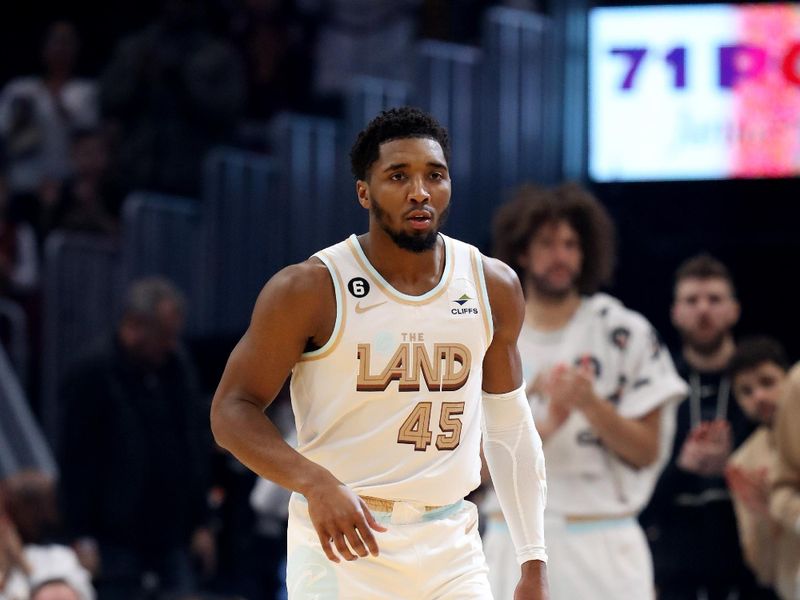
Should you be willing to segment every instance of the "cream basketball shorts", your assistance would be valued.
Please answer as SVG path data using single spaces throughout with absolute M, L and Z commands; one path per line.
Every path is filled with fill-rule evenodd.
M 289 506 L 289 520 L 287 538 L 287 584 L 289 600 L 491 600 L 486 563 L 478 530 L 478 514 L 475 505 L 465 500 L 434 509 L 405 502 L 391 502 L 391 512 L 370 509 L 376 520 L 389 529 L 385 532 L 374 532 L 381 553 L 376 557 L 370 556 L 352 561 L 330 562 L 321 549 L 318 536 L 309 519 L 306 500 L 298 494 L 293 494 Z

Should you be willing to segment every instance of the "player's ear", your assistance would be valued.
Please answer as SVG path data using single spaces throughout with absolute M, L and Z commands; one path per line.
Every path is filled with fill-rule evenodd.
M 356 185 L 356 189 L 358 200 L 361 206 L 366 209 L 370 209 L 370 202 L 368 186 L 367 182 L 363 180 L 357 180 Z

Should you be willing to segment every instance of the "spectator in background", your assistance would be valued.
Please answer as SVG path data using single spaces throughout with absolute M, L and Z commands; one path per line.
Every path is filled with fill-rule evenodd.
M 743 561 L 732 504 L 724 476 L 724 469 L 732 451 L 746 439 L 754 427 L 732 397 L 727 367 L 735 348 L 732 330 L 739 318 L 740 309 L 731 275 L 725 265 L 708 255 L 699 255 L 684 262 L 677 270 L 671 318 L 683 341 L 682 353 L 677 362 L 678 373 L 690 384 L 689 399 L 680 406 L 672 458 L 661 477 L 648 507 L 641 520 L 646 529 L 653 553 L 657 586 L 662 600 L 693 598 L 704 595 L 710 600 L 738 597 L 756 598 L 755 581 Z
M 214 462 L 214 489 L 211 495 L 218 500 L 214 516 L 220 524 L 218 539 L 218 570 L 213 589 L 216 593 L 254 600 L 280 600 L 286 598 L 286 538 L 290 492 L 270 481 L 260 478 L 240 463 L 232 454 L 218 447 Z M 296 435 L 289 391 L 288 382 L 265 413 L 275 424 L 292 447 L 296 447 Z
M 40 264 L 39 251 L 34 231 L 30 224 L 19 219 L 10 211 L 7 183 L 5 176 L 2 142 L 0 137 L 0 343 L 6 350 L 23 387 L 27 389 L 33 379 L 28 376 L 31 362 L 30 347 L 37 347 L 38 324 L 40 320 L 39 305 Z
M 104 117 L 108 118 L 114 129 L 115 158 L 125 191 L 144 188 L 191 196 L 198 196 L 202 159 L 212 146 L 229 142 L 245 105 L 245 88 L 244 69 L 235 50 L 209 33 L 203 22 L 202 3 L 194 0 L 166 0 L 159 19 L 144 30 L 121 41 L 102 79 L 101 104 Z
M 77 600 L 94 600 L 94 593 L 89 572 L 79 563 L 77 555 L 71 548 L 54 542 L 59 523 L 55 483 L 51 477 L 39 471 L 25 470 L 6 478 L 0 485 L 0 490 L 8 520 L 4 537 L 11 542 L 12 546 L 22 550 L 22 555 L 17 551 L 16 566 L 5 573 L 7 581 L 4 586 L 0 585 L 0 596 L 7 600 L 27 598 L 32 589 L 49 580 L 58 579 L 68 585 Z M 12 539 L 18 535 L 18 542 Z
M 168 281 L 150 277 L 133 283 L 126 293 L 123 313 L 117 330 L 93 354 L 81 362 L 67 375 L 61 398 L 65 405 L 61 457 L 64 512 L 69 532 L 87 558 L 100 564 L 96 579 L 99 597 L 110 600 L 136 598 L 142 591 L 143 579 L 163 593 L 187 593 L 196 588 L 192 557 L 197 556 L 208 574 L 214 570 L 214 539 L 207 527 L 207 465 L 211 449 L 206 405 L 199 396 L 193 366 L 179 343 L 184 324 L 185 302 L 182 294 Z M 92 546 L 100 552 L 92 556 Z
M 525 187 L 497 213 L 494 230 L 496 256 L 514 267 L 525 289 L 525 319 L 518 342 L 534 420 L 544 443 L 548 490 L 545 530 L 549 558 L 548 573 L 552 600 L 606 600 L 623 598 L 654 599 L 652 567 L 647 542 L 635 518 L 648 500 L 668 453 L 675 426 L 675 404 L 686 396 L 686 385 L 678 376 L 653 327 L 640 315 L 622 305 L 618 300 L 596 290 L 610 278 L 614 253 L 613 225 L 600 203 L 586 190 L 569 183 L 553 189 Z M 508 529 L 494 515 L 484 540 L 495 598 L 511 598 L 513 591 L 506 582 L 516 580 Z M 490 515 L 499 513 L 491 493 L 485 501 Z
M 800 597 L 800 528 L 800 437 L 798 433 L 800 429 L 800 365 L 795 365 L 789 373 L 776 419 L 776 436 L 777 458 L 770 497 L 770 514 L 784 529 L 795 548 L 781 556 L 781 566 L 777 574 L 777 589 L 782 600 L 795 600 Z
M 35 232 L 32 226 L 13 213 L 5 184 L 0 174 L 0 295 L 7 296 L 17 300 L 24 301 L 39 287 L 39 255 Z
M 289 0 L 239 0 L 234 13 L 230 16 L 229 35 L 232 42 L 239 50 L 245 64 L 248 90 L 246 116 L 251 119 L 264 120 L 281 110 L 300 110 L 308 106 L 308 100 L 311 60 L 306 28 L 294 9 L 294 3 Z
M 319 20 L 320 25 L 315 50 L 313 82 L 313 91 L 321 101 L 322 109 L 341 117 L 341 99 L 348 91 L 351 80 L 358 76 L 369 76 L 404 81 L 411 81 L 414 49 L 417 37 L 418 12 L 423 0 L 296 0 L 300 11 Z
M 69 134 L 74 127 L 93 127 L 99 122 L 95 82 L 77 78 L 75 72 L 79 48 L 79 39 L 75 27 L 67 21 L 56 21 L 48 28 L 42 51 L 44 75 L 18 78 L 9 82 L 0 94 L 0 133 L 5 139 L 8 162 L 8 179 L 10 192 L 14 201 L 22 203 L 21 209 L 27 218 L 34 222 L 38 220 L 38 206 L 36 199 L 41 186 L 50 180 L 59 181 L 67 177 L 70 171 L 69 156 Z
M 787 531 L 769 515 L 770 479 L 774 477 L 774 467 L 777 456 L 774 437 L 775 414 L 781 401 L 788 365 L 784 350 L 776 340 L 764 337 L 742 340 L 730 361 L 729 372 L 735 397 L 745 414 L 760 426 L 731 457 L 724 473 L 732 494 L 745 561 L 754 573 L 761 585 L 771 588 L 776 586 L 780 574 L 796 571 L 800 563 L 800 541 L 791 530 Z M 769 597 L 765 591 L 762 597 Z
M 59 229 L 111 235 L 118 231 L 119 224 L 118 220 L 121 201 L 119 192 L 115 187 L 109 176 L 109 160 L 107 139 L 101 129 L 77 129 L 72 136 L 71 148 L 72 176 L 49 197 L 42 197 L 47 210 L 45 230 Z
M 258 586 L 259 590 L 251 588 L 241 589 L 241 594 L 250 600 L 285 600 L 287 596 L 286 581 L 286 538 L 290 498 L 291 492 L 269 480 L 258 477 L 249 497 L 249 503 L 256 517 L 250 541 L 249 551 L 242 561 L 242 581 Z M 267 414 L 283 435 L 287 443 L 294 448 L 297 447 L 297 435 L 292 411 L 288 385 L 285 384 L 278 397 L 268 409 Z

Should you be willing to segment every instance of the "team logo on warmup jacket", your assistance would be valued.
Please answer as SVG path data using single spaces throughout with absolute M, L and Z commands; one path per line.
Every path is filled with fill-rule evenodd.
M 478 308 L 470 306 L 464 306 L 468 303 L 474 300 L 465 293 L 460 297 L 452 302 L 459 306 L 451 308 L 451 314 L 456 315 L 475 315 L 479 314 Z

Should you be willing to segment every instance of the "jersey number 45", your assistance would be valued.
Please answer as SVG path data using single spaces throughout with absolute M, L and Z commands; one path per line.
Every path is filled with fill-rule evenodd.
M 433 439 L 431 427 L 432 402 L 425 401 L 417 404 L 400 427 L 397 439 L 398 443 L 412 444 L 415 451 L 426 451 L 431 444 Z M 465 402 L 442 402 L 439 423 L 440 434 L 436 438 L 436 449 L 450 452 L 459 446 L 462 428 L 462 422 L 458 417 L 463 414 Z

